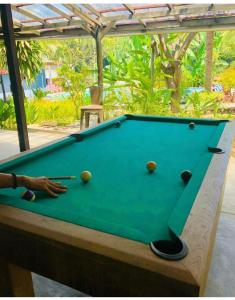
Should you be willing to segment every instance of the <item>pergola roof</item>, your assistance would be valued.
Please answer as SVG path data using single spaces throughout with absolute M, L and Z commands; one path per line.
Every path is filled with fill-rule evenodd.
M 11 4 L 12 8 L 14 25 L 14 30 L 16 39 L 31 39 L 88 36 L 96 34 L 97 29 L 101 30 L 101 35 L 122 35 L 151 33 L 174 32 L 206 31 L 213 30 L 222 30 L 235 29 L 235 4 L 137 4 L 56 4 Z M 0 29 L 0 36 L 2 39 L 2 33 Z

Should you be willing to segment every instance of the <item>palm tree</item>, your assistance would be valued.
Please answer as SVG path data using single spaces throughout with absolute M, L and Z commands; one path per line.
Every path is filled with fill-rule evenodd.
M 16 41 L 17 57 L 18 55 L 21 77 L 21 79 L 25 79 L 29 82 L 32 82 L 36 77 L 40 71 L 42 67 L 42 48 L 39 42 L 35 41 Z M 3 43 L 4 42 L 0 43 L 0 68 L 2 69 L 7 68 L 6 55 L 5 48 Z M 3 80 L 1 80 L 1 84 L 4 95 L 4 85 Z M 4 101 L 6 100 L 5 98 Z

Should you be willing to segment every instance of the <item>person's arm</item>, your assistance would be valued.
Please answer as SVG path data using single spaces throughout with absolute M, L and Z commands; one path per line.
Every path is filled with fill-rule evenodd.
M 67 191 L 67 187 L 64 186 L 59 183 L 51 182 L 48 178 L 44 177 L 32 177 L 20 175 L 19 175 L 17 176 L 16 177 L 16 186 L 19 187 L 26 187 L 27 189 L 44 191 L 49 195 L 53 197 L 58 197 L 57 193 L 62 193 Z M 8 174 L 0 173 L 0 188 L 5 188 L 14 187 L 14 178 L 12 174 Z

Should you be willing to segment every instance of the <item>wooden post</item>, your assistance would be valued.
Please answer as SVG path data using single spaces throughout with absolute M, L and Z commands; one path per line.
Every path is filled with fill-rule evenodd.
M 13 21 L 12 19 L 11 4 L 1 4 L 0 6 L 1 12 L 1 16 L 2 28 L 6 52 L 8 68 L 11 84 L 11 88 L 13 96 L 15 109 L 16 119 L 18 132 L 20 151 L 24 151 L 29 149 L 29 143 L 27 127 L 25 111 L 24 106 L 24 96 L 23 89 L 21 83 L 21 79 L 20 75 L 19 64 L 17 56 L 14 35 Z
M 2 90 L 3 96 L 3 101 L 6 102 L 7 102 L 6 94 L 4 85 L 3 76 L 4 75 L 0 74 L 0 82 Z
M 95 34 L 96 50 L 97 61 L 98 77 L 98 85 L 100 89 L 99 98 L 100 105 L 102 103 L 103 99 L 103 62 L 102 47 L 101 38 L 100 34 L 101 34 L 99 29 L 98 28 L 96 35 Z
M 152 39 L 151 46 L 151 67 L 150 71 L 151 85 L 151 89 L 153 93 L 154 81 L 154 77 L 155 69 L 154 65 L 156 53 L 155 54 L 156 50 L 156 42 L 153 36 L 151 36 L 151 41 Z
M 205 73 L 205 88 L 207 91 L 211 91 L 212 87 L 212 77 L 213 59 L 213 40 L 214 32 L 207 32 L 206 35 L 206 54 Z

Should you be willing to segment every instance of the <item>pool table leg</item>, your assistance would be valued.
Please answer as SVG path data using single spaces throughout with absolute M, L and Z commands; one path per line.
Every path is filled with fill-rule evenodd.
M 12 296 L 20 297 L 33 297 L 34 295 L 32 279 L 31 272 L 11 263 L 9 263 L 5 260 L 1 258 L 0 259 L 0 297 L 14 297 Z

